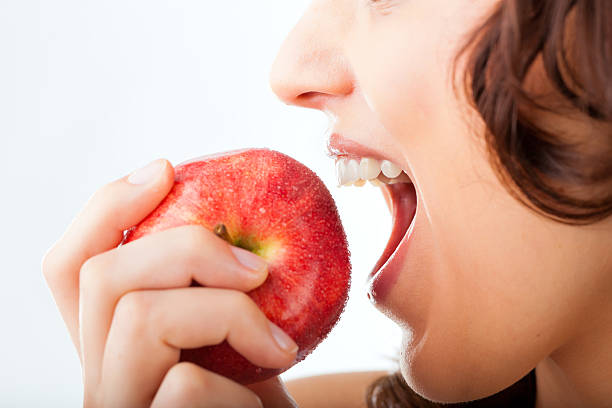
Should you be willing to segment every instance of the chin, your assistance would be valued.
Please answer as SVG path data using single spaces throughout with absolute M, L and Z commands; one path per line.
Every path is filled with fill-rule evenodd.
M 467 402 L 487 397 L 499 391 L 496 387 L 491 387 L 491 378 L 481 378 L 477 371 L 477 362 L 471 363 L 461 358 L 464 354 L 457 352 L 450 352 L 446 350 L 442 351 L 428 343 L 433 339 L 426 333 L 416 338 L 410 330 L 404 330 L 400 360 L 401 373 L 408 386 L 415 392 L 423 398 L 436 403 L 456 403 Z M 462 347 L 458 343 L 457 348 Z

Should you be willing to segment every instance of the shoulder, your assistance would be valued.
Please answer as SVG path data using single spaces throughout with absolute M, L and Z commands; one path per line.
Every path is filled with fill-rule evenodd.
M 300 408 L 317 408 L 321 407 L 330 408 L 366 408 L 365 395 L 367 387 L 378 378 L 391 374 L 386 371 L 366 371 L 364 372 L 353 372 L 330 374 L 301 378 L 288 381 L 285 384 L 290 393 L 296 401 Z

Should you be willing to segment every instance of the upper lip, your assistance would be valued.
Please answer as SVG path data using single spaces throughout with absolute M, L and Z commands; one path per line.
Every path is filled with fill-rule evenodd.
M 361 158 L 365 157 L 372 158 L 379 160 L 388 160 L 400 166 L 409 177 L 414 180 L 408 166 L 399 158 L 392 157 L 374 148 L 362 144 L 354 140 L 347 138 L 336 132 L 332 132 L 328 139 L 327 144 L 328 155 L 333 159 L 346 158 Z
M 338 133 L 333 132 L 329 137 L 327 145 L 328 153 L 332 158 L 349 157 L 368 157 L 380 160 L 387 160 L 387 158 L 380 152 L 375 149 L 369 147 L 361 144 L 353 140 L 344 137 Z

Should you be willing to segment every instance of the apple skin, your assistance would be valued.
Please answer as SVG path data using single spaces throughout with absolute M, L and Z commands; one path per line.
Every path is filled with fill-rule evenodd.
M 126 233 L 124 244 L 148 234 L 187 224 L 199 224 L 211 230 L 220 223 L 225 225 L 235 245 L 251 250 L 269 262 L 269 275 L 262 285 L 248 293 L 265 315 L 288 334 L 300 346 L 294 364 L 304 359 L 327 335 L 338 320 L 347 300 L 350 282 L 351 269 L 346 238 L 335 204 L 328 190 L 316 174 L 299 162 L 284 154 L 269 149 L 248 149 L 209 156 L 175 167 L 175 186 L 157 208 L 140 223 Z M 257 367 L 235 351 L 225 341 L 217 345 L 181 350 L 181 361 L 189 361 L 243 384 L 259 382 L 279 374 L 289 368 L 275 369 Z

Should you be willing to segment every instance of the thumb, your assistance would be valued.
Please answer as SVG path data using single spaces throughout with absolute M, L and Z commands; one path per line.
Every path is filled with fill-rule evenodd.
M 76 241 L 68 239 L 74 245 L 82 245 L 85 259 L 115 247 L 120 243 L 123 237 L 123 231 L 135 225 L 155 209 L 172 188 L 174 181 L 174 171 L 170 163 L 164 159 L 158 159 L 124 177 L 105 185 L 92 196 L 82 211 L 75 219 L 66 233 L 70 238 L 76 238 Z
M 247 387 L 257 394 L 261 400 L 265 408 L 296 408 L 299 406 L 291 396 L 279 376 L 274 377 L 258 383 L 248 385 Z
M 104 186 L 93 195 L 80 213 L 75 218 L 65 233 L 46 254 L 42 263 L 43 273 L 67 325 L 76 348 L 80 351 L 78 331 L 79 271 L 84 262 L 89 258 L 116 247 L 122 240 L 124 230 L 136 224 L 157 207 L 172 187 L 174 182 L 174 170 L 167 160 L 160 159 L 129 175 Z

